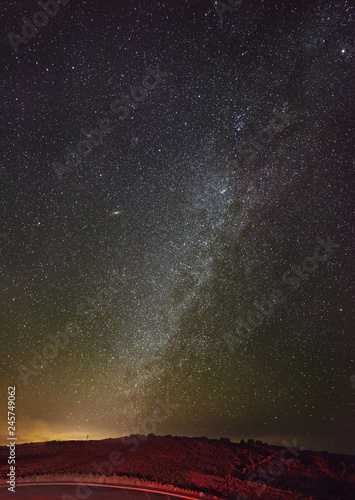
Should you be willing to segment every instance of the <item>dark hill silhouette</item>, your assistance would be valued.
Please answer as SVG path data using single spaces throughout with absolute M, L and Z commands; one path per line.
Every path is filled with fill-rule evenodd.
M 137 484 L 159 483 L 230 500 L 262 498 L 267 499 L 355 499 L 355 456 L 334 454 L 274 446 L 251 440 L 247 442 L 233 443 L 227 438 L 215 439 L 160 436 L 133 435 L 129 437 L 96 441 L 56 441 L 16 445 L 16 473 L 18 483 L 22 480 L 45 475 L 56 475 L 55 480 L 73 477 L 84 477 L 85 481 L 129 482 L 136 478 L 142 481 Z M 0 448 L 0 476 L 6 481 L 8 449 L 4 446 Z

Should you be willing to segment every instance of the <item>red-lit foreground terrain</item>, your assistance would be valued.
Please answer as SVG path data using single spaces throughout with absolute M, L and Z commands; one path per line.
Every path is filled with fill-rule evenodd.
M 169 491 L 171 495 L 196 495 L 234 500 L 261 498 L 268 499 L 355 499 L 355 456 L 334 454 L 269 445 L 256 441 L 233 443 L 227 439 L 215 440 L 200 438 L 132 435 L 124 438 L 95 441 L 77 441 L 34 443 L 16 446 L 16 497 L 21 491 L 20 483 L 60 482 L 84 484 L 97 483 L 104 485 L 128 485 L 143 488 Z M 77 486 L 66 498 L 71 500 L 95 497 L 94 487 Z M 7 464 L 8 450 L 4 445 L 0 450 L 0 469 L 3 486 L 10 468 Z M 0 497 L 5 498 L 6 488 L 1 487 Z M 6 497 L 15 498 L 10 492 Z

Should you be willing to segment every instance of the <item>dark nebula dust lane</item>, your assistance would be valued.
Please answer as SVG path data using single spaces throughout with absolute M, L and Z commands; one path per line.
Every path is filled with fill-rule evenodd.
M 354 453 L 352 426 L 355 396 L 354 338 L 353 149 L 354 8 L 351 2 L 299 1 L 204 2 L 194 1 L 123 2 L 82 0 L 64 5 L 34 32 L 23 26 L 23 16 L 32 23 L 41 7 L 29 1 L 6 3 L 1 14 L 4 28 L 0 38 L 3 67 L 1 86 L 3 96 L 0 231 L 1 273 L 1 389 L 16 386 L 17 442 L 116 437 L 133 433 L 260 439 L 280 446 L 285 439 L 311 449 Z M 0 427 L 7 434 L 5 420 Z

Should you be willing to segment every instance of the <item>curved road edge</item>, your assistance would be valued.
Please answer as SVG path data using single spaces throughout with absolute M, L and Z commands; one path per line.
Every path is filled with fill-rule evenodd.
M 27 482 L 25 481 L 16 483 L 16 488 L 20 488 L 22 486 L 60 486 L 58 485 L 75 486 L 102 487 L 107 488 L 124 489 L 136 491 L 144 491 L 148 493 L 154 493 L 162 495 L 167 495 L 173 497 L 194 500 L 203 498 L 206 500 L 216 500 L 217 497 L 208 496 L 202 492 L 189 493 L 173 485 L 166 485 L 166 488 L 147 487 L 127 484 L 117 484 L 102 482 L 88 482 L 83 480 L 73 481 L 64 480 L 50 481 L 40 480 L 37 482 Z M 8 484 L 4 482 L 0 482 L 0 488 L 4 488 L 8 486 Z

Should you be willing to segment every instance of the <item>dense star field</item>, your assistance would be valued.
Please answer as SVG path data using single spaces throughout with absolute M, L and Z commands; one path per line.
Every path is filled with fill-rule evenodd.
M 3 2 L 1 16 L 2 91 L 1 238 L 1 392 L 5 401 L 9 386 L 16 386 L 16 430 L 18 442 L 117 437 L 131 433 L 261 439 L 278 446 L 287 441 L 311 449 L 355 453 L 353 426 L 355 394 L 354 337 L 354 273 L 353 122 L 355 43 L 352 1 L 248 0 L 227 3 L 210 1 L 89 1 L 35 2 L 24 0 Z M 7 427 L 5 412 L 0 421 L 4 445 Z

